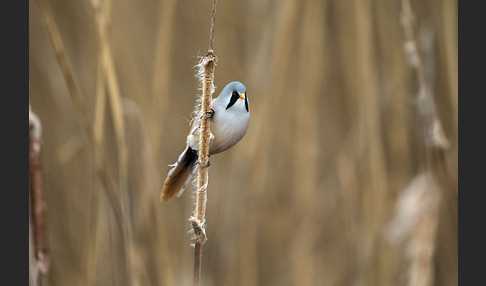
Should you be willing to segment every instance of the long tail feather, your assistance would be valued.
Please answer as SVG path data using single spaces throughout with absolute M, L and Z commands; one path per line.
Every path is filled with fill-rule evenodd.
M 161 197 L 162 202 L 166 202 L 175 196 L 180 197 L 182 194 L 187 184 L 190 180 L 193 174 L 196 169 L 197 152 L 187 146 L 185 150 L 181 153 L 176 163 L 172 165 L 172 167 L 169 171 L 162 190 Z

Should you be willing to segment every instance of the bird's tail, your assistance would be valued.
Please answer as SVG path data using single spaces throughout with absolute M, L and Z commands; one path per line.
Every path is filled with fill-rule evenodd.
M 169 172 L 165 181 L 162 189 L 161 198 L 162 202 L 166 202 L 175 196 L 180 197 L 182 194 L 187 184 L 190 180 L 193 174 L 196 169 L 196 161 L 198 156 L 196 151 L 187 146 L 185 150 L 181 153 L 176 163 L 173 164 Z

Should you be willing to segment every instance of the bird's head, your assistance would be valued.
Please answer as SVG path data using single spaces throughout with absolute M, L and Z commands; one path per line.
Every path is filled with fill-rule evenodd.
M 248 98 L 246 94 L 246 87 L 242 83 L 237 81 L 233 81 L 226 85 L 221 92 L 219 96 L 226 104 L 225 108 L 226 110 L 231 109 L 244 111 L 249 112 L 249 103 Z

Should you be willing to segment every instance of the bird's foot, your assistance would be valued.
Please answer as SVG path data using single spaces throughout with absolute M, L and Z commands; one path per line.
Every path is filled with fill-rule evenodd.
M 214 115 L 215 111 L 211 108 L 211 110 L 207 112 L 206 111 L 204 116 L 203 114 L 200 118 L 201 119 L 205 118 L 203 117 L 205 116 L 210 119 L 212 119 Z
M 206 113 L 208 117 L 208 118 L 212 119 L 214 115 L 215 111 L 211 108 L 212 109 L 208 112 L 206 112 Z
M 208 161 L 206 164 L 202 165 L 202 167 L 208 168 L 211 164 L 209 160 Z M 201 162 L 200 161 L 196 161 L 196 164 L 200 164 Z

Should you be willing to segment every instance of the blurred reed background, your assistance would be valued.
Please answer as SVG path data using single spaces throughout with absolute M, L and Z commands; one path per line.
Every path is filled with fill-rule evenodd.
M 207 213 L 207 240 L 203 251 L 202 283 L 208 285 L 458 285 L 457 259 L 458 61 L 457 0 L 411 0 L 418 46 L 422 56 L 427 83 L 435 100 L 437 114 L 450 145 L 439 164 L 426 163 L 431 149 L 425 147 L 417 100 L 419 85 L 405 49 L 405 34 L 401 22 L 402 2 L 386 0 L 307 1 L 220 0 L 217 5 L 215 51 L 219 59 L 215 74 L 216 96 L 229 81 L 238 80 L 246 84 L 251 110 L 250 128 L 242 141 L 229 151 L 211 158 Z M 29 71 L 31 107 L 41 121 L 51 266 L 43 285 L 192 285 L 193 260 L 188 219 L 193 209 L 192 186 L 179 198 L 162 205 L 159 196 L 167 171 L 184 147 L 190 116 L 199 92 L 194 67 L 208 48 L 211 0 L 84 1 L 42 0 L 29 2 Z M 47 3 L 57 27 L 72 75 L 85 108 L 85 115 L 67 85 L 43 21 L 42 3 Z M 414 276 L 429 282 L 413 284 Z

